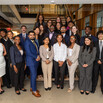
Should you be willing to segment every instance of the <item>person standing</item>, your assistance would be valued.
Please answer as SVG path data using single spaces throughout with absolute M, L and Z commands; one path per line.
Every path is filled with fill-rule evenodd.
M 14 69 L 14 74 L 12 78 L 14 78 L 14 85 L 16 94 L 19 95 L 21 94 L 19 90 L 21 90 L 25 92 L 26 90 L 24 87 L 24 71 L 26 67 L 25 68 L 24 54 L 22 47 L 20 45 L 20 37 L 19 36 L 15 36 L 14 39 L 14 44 L 15 45 L 11 46 L 10 51 L 10 56 L 13 69 L 12 67 L 13 71 Z
M 101 30 L 97 32 L 98 41 L 97 41 L 96 45 L 96 49 L 97 53 L 96 54 L 96 58 L 94 63 L 93 74 L 93 78 L 91 79 L 93 79 L 92 83 L 93 81 L 92 86 L 92 93 L 95 93 L 96 88 L 98 81 L 99 74 L 100 72 L 101 82 L 101 91 L 103 95 L 103 30 Z
M 74 88 L 74 75 L 78 65 L 78 59 L 80 47 L 76 42 L 76 38 L 73 34 L 70 38 L 70 45 L 68 46 L 67 53 L 67 62 L 69 74 L 69 79 L 70 89 L 69 87 L 68 92 L 72 92 L 72 91 Z
M 43 41 L 44 43 L 44 44 L 40 46 L 40 56 L 42 60 L 42 68 L 44 79 L 44 86 L 46 91 L 49 90 L 51 90 L 52 84 L 52 74 L 53 60 L 54 53 L 53 52 L 53 48 L 50 44 L 49 39 L 48 37 L 44 37 Z
M 66 65 L 67 51 L 67 46 L 66 45 L 62 43 L 63 37 L 61 34 L 58 34 L 57 37 L 57 44 L 56 42 L 53 46 L 54 54 L 54 63 L 55 77 L 55 84 L 56 84 L 58 89 L 61 87 L 62 90 L 64 87 L 64 81 L 65 69 Z M 59 76 L 61 79 L 61 81 L 59 81 Z M 60 71 L 60 76 L 59 74 Z
M 25 46 L 26 56 L 26 64 L 29 68 L 30 69 L 30 73 L 31 79 L 30 77 L 31 82 L 30 80 L 31 84 L 30 92 L 31 90 L 32 92 L 32 94 L 37 97 L 38 97 L 42 96 L 40 95 L 38 90 L 37 89 L 36 84 L 37 70 L 40 58 L 39 53 L 39 48 L 38 44 L 35 40 L 35 36 L 34 31 L 29 31 L 28 36 L 28 37 L 25 42 Z
M 92 89 L 92 75 L 93 67 L 93 63 L 95 59 L 96 53 L 96 49 L 97 48 L 93 47 L 93 42 L 91 37 L 90 36 L 86 36 L 84 40 L 85 40 L 84 44 L 80 49 L 78 61 L 79 61 L 79 66 L 80 76 L 79 83 L 80 93 L 83 94 L 84 94 L 85 91 L 86 95 L 88 95 Z
M 7 41 L 8 51 L 7 55 L 8 53 L 8 65 L 10 73 L 10 77 L 11 85 L 14 86 L 14 81 L 13 78 L 14 80 L 13 76 L 13 72 L 14 72 L 12 68 L 12 65 L 10 55 L 10 47 L 13 46 L 14 42 L 13 37 L 13 32 L 12 31 L 8 31 L 7 34 L 8 40 Z
M 0 42 L 0 94 L 4 93 L 4 90 L 1 88 L 2 84 L 2 77 L 5 75 L 6 71 L 6 64 L 4 56 L 6 55 L 6 50 L 3 44 Z
M 3 85 L 6 86 L 8 87 L 6 88 L 11 88 L 10 83 L 11 85 L 10 76 L 10 71 L 8 65 L 8 48 L 7 39 L 8 41 L 7 34 L 7 30 L 5 29 L 0 29 L 0 35 L 2 38 L 1 39 L 1 43 L 5 46 L 7 54 L 5 55 L 6 65 L 6 73 L 3 77 Z

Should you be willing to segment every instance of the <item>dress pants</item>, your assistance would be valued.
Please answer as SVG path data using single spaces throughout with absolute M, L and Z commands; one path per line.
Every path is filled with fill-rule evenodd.
M 74 78 L 75 72 L 77 68 L 78 64 L 77 60 L 75 63 L 73 63 L 70 67 L 67 62 L 69 74 L 69 81 L 70 89 L 73 90 L 74 88 Z
M 93 76 L 92 80 L 93 78 L 92 90 L 95 91 L 98 81 L 99 74 L 100 72 L 101 80 L 101 91 L 103 91 L 103 64 L 98 64 L 96 61 L 94 64 L 93 72 Z
M 93 69 L 93 65 L 89 66 L 85 68 L 83 68 L 83 67 L 79 65 L 80 76 L 79 81 L 79 86 L 80 90 L 89 91 L 93 90 L 92 89 L 92 75 Z
M 61 85 L 61 87 L 64 87 L 64 78 L 65 72 L 66 62 L 63 63 L 62 67 L 59 67 L 59 63 L 55 61 L 54 60 L 54 64 L 55 76 L 55 84 L 57 85 Z M 60 77 L 61 81 L 59 79 Z
M 44 80 L 44 88 L 47 88 L 52 86 L 52 69 L 53 63 L 51 62 L 48 64 L 46 64 L 43 60 L 42 62 L 42 68 Z
M 40 62 L 35 61 L 34 65 L 28 66 L 30 70 L 30 75 L 31 79 L 30 77 L 32 91 L 36 92 L 35 91 L 37 90 L 36 85 L 37 72 L 38 64 Z
M 17 74 L 14 70 L 14 81 L 15 91 L 16 91 L 23 88 L 24 86 L 24 63 L 22 61 L 21 63 L 17 63 L 16 66 L 18 70 L 18 72 Z

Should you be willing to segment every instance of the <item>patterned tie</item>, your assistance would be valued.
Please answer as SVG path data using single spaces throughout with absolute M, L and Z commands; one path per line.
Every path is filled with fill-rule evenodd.
M 38 47 L 34 40 L 32 40 L 32 43 L 35 45 L 37 52 L 38 55 Z
M 99 59 L 101 59 L 101 55 L 102 49 L 102 40 L 101 40 L 99 45 L 100 51 Z

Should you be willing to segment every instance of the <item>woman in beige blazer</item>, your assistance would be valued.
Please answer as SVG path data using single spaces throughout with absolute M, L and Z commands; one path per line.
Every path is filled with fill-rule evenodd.
M 76 42 L 76 36 L 72 35 L 70 38 L 70 44 L 67 50 L 67 62 L 69 74 L 69 81 L 70 89 L 69 87 L 68 92 L 72 92 L 72 91 L 74 88 L 74 76 L 76 69 L 78 65 L 78 58 L 80 47 Z
M 52 84 L 52 79 L 51 81 L 52 77 L 52 70 L 53 62 L 52 64 L 54 53 L 53 52 L 53 48 L 50 44 L 50 41 L 48 37 L 44 37 L 43 41 L 44 43 L 44 44 L 40 46 L 40 56 L 42 60 L 42 68 L 44 79 L 44 87 L 46 91 L 49 90 L 51 90 Z

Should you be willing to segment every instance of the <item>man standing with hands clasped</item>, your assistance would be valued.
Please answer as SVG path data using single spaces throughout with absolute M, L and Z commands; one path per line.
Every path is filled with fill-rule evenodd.
M 39 55 L 39 47 L 35 40 L 35 35 L 33 31 L 29 31 L 28 36 L 28 37 L 25 42 L 25 46 L 26 56 L 26 64 L 29 68 L 30 69 L 31 83 L 31 87 L 30 91 L 32 91 L 32 94 L 37 97 L 38 97 L 42 96 L 39 94 L 39 92 L 36 87 L 36 84 L 37 70 L 40 58 Z
M 92 93 L 95 93 L 96 88 L 98 80 L 99 74 L 100 72 L 101 80 L 101 91 L 103 95 L 103 30 L 101 30 L 97 32 L 98 42 L 96 44 L 96 49 L 97 53 L 96 54 L 96 58 L 94 63 L 93 74 L 93 80 L 92 89 Z

